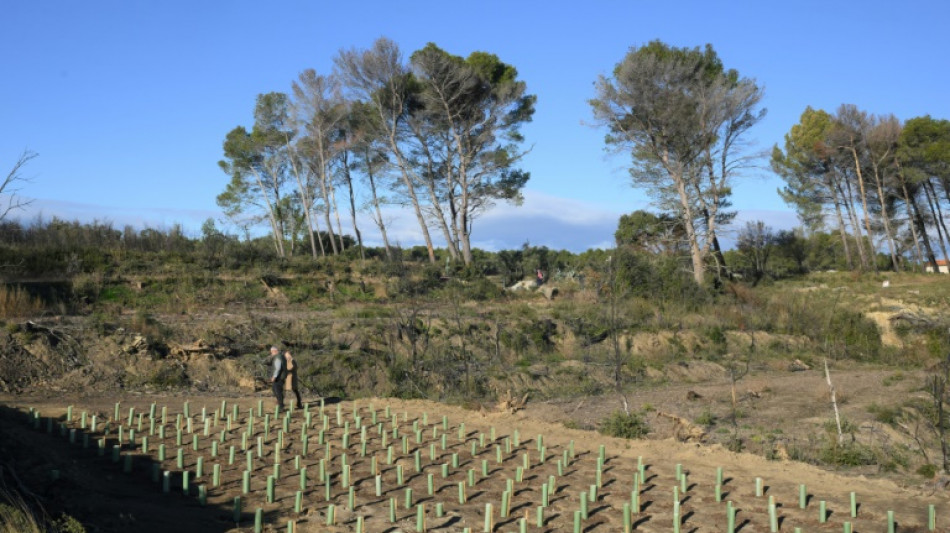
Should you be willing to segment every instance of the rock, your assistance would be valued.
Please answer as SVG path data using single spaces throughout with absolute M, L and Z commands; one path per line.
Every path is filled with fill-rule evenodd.
M 674 423 L 673 432 L 673 437 L 680 442 L 686 442 L 701 443 L 705 441 L 707 437 L 706 431 L 701 427 L 684 418 L 668 413 L 657 411 L 656 417 L 663 417 L 668 418 Z
M 507 288 L 506 290 L 514 292 L 533 290 L 535 287 L 535 282 L 532 280 L 522 280 Z
M 542 294 L 549 300 L 552 300 L 558 293 L 558 287 L 545 285 L 541 289 Z
M 512 414 L 519 410 L 523 409 L 526 404 L 528 399 L 528 395 L 527 393 L 520 399 L 512 397 L 510 388 L 503 397 L 502 397 L 497 405 L 497 409 L 500 411 L 504 411 Z
M 800 371 L 805 371 L 810 369 L 810 367 L 799 359 L 796 360 L 789 364 L 789 371 L 795 372 Z

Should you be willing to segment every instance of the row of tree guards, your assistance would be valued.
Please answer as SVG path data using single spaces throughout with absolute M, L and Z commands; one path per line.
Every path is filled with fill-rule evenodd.
M 605 443 L 592 450 L 576 450 L 574 441 L 554 445 L 541 434 L 523 440 L 518 428 L 503 436 L 493 426 L 481 431 L 467 428 L 465 422 L 451 423 L 445 415 L 415 417 L 371 405 L 327 408 L 322 399 L 317 409 L 266 412 L 261 401 L 250 407 L 222 401 L 219 408 L 194 411 L 186 401 L 178 413 L 152 403 L 146 414 L 116 403 L 111 416 L 66 408 L 65 416 L 45 417 L 32 408 L 25 419 L 37 430 L 61 435 L 72 444 L 106 456 L 125 473 L 147 472 L 163 493 L 180 492 L 201 504 L 231 505 L 236 526 L 250 522 L 245 510 L 252 509 L 254 532 L 264 529 L 264 510 L 286 522 L 288 532 L 322 514 L 325 524 L 351 528 L 358 532 L 384 530 L 395 524 L 421 533 L 453 523 L 467 532 L 572 530 L 576 533 L 602 529 L 630 532 L 649 522 L 651 527 L 667 522 L 675 533 L 694 524 L 715 525 L 718 530 L 790 531 L 825 530 L 836 521 L 843 532 L 886 529 L 890 533 L 898 530 L 897 513 L 863 508 L 855 491 L 844 501 L 831 498 L 817 500 L 804 484 L 797 485 L 797 502 L 780 502 L 777 493 L 758 476 L 745 490 L 719 466 L 708 486 L 695 481 L 702 476 L 679 464 L 672 465 L 673 476 L 666 477 L 640 455 L 636 462 L 608 453 Z M 926 517 L 906 516 L 916 520 L 926 519 L 926 531 L 937 531 L 937 506 L 930 503 Z M 51 476 L 59 479 L 63 472 L 53 469 Z

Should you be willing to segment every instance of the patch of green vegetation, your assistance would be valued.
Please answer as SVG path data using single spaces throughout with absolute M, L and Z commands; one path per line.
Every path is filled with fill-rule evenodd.
M 871 448 L 867 446 L 853 442 L 848 442 L 840 444 L 834 441 L 820 449 L 819 458 L 821 462 L 829 465 L 850 467 L 876 464 L 877 458 L 875 454 Z
M 928 463 L 920 466 L 916 471 L 916 474 L 928 479 L 933 479 L 936 475 L 938 468 L 936 465 Z
M 900 371 L 885 377 L 882 381 L 883 386 L 889 387 L 895 384 L 903 381 L 906 377 L 904 373 Z
M 711 412 L 712 411 L 707 408 L 696 418 L 695 423 L 703 426 L 710 427 L 716 424 L 718 417 Z
M 883 406 L 876 403 L 873 403 L 867 407 L 867 411 L 874 416 L 877 421 L 891 426 L 895 426 L 901 414 L 901 408 L 893 406 Z
M 613 437 L 632 439 L 642 438 L 649 433 L 649 426 L 640 414 L 635 412 L 627 413 L 618 409 L 602 421 L 598 431 L 603 434 Z

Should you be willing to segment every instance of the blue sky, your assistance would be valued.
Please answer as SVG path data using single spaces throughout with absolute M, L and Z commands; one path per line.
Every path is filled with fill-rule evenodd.
M 24 217 L 45 216 L 164 228 L 178 221 L 195 236 L 203 219 L 221 216 L 214 200 L 229 180 L 217 167 L 225 134 L 236 125 L 250 125 L 256 94 L 285 90 L 306 67 L 327 74 L 339 49 L 368 47 L 381 35 L 395 40 L 407 55 L 431 41 L 457 56 L 484 49 L 515 66 L 538 100 L 534 121 L 522 131 L 532 149 L 522 166 L 531 173 L 522 207 L 500 206 L 475 223 L 473 244 L 490 249 L 517 247 L 524 243 L 576 250 L 609 245 L 620 214 L 649 206 L 645 195 L 628 184 L 625 158 L 605 155 L 602 131 L 587 125 L 593 120 L 587 102 L 598 74 L 608 74 L 629 48 L 657 38 L 677 47 L 712 44 L 726 66 L 764 86 L 768 116 L 749 133 L 759 150 L 768 150 L 783 137 L 807 105 L 832 111 L 843 103 L 903 120 L 924 114 L 950 119 L 950 2 L 762 2 L 549 2 L 359 2 L 275 1 L 271 2 L 85 1 L 4 0 L 0 15 L 0 169 L 5 174 L 24 148 L 40 154 L 24 171 L 32 179 L 20 194 L 36 200 Z M 795 217 L 775 193 L 782 183 L 763 167 L 736 182 L 734 202 L 741 220 L 761 219 L 778 229 L 796 225 Z M 417 244 L 419 236 L 412 222 L 393 212 L 393 223 L 401 245 Z

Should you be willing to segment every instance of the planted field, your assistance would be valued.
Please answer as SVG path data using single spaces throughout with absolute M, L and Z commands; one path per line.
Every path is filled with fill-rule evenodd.
M 139 398 L 126 403 L 36 407 L 23 410 L 21 419 L 36 431 L 61 439 L 111 470 L 152 485 L 156 498 L 170 498 L 177 505 L 208 508 L 226 528 L 247 531 L 503 531 L 684 531 L 837 531 L 945 531 L 949 505 L 939 497 L 908 493 L 886 482 L 846 478 L 794 463 L 767 462 L 760 458 L 665 442 L 624 441 L 538 423 L 508 415 L 474 413 L 432 403 L 380 399 L 331 404 L 313 403 L 300 410 L 277 414 L 271 402 L 206 398 L 145 402 Z

